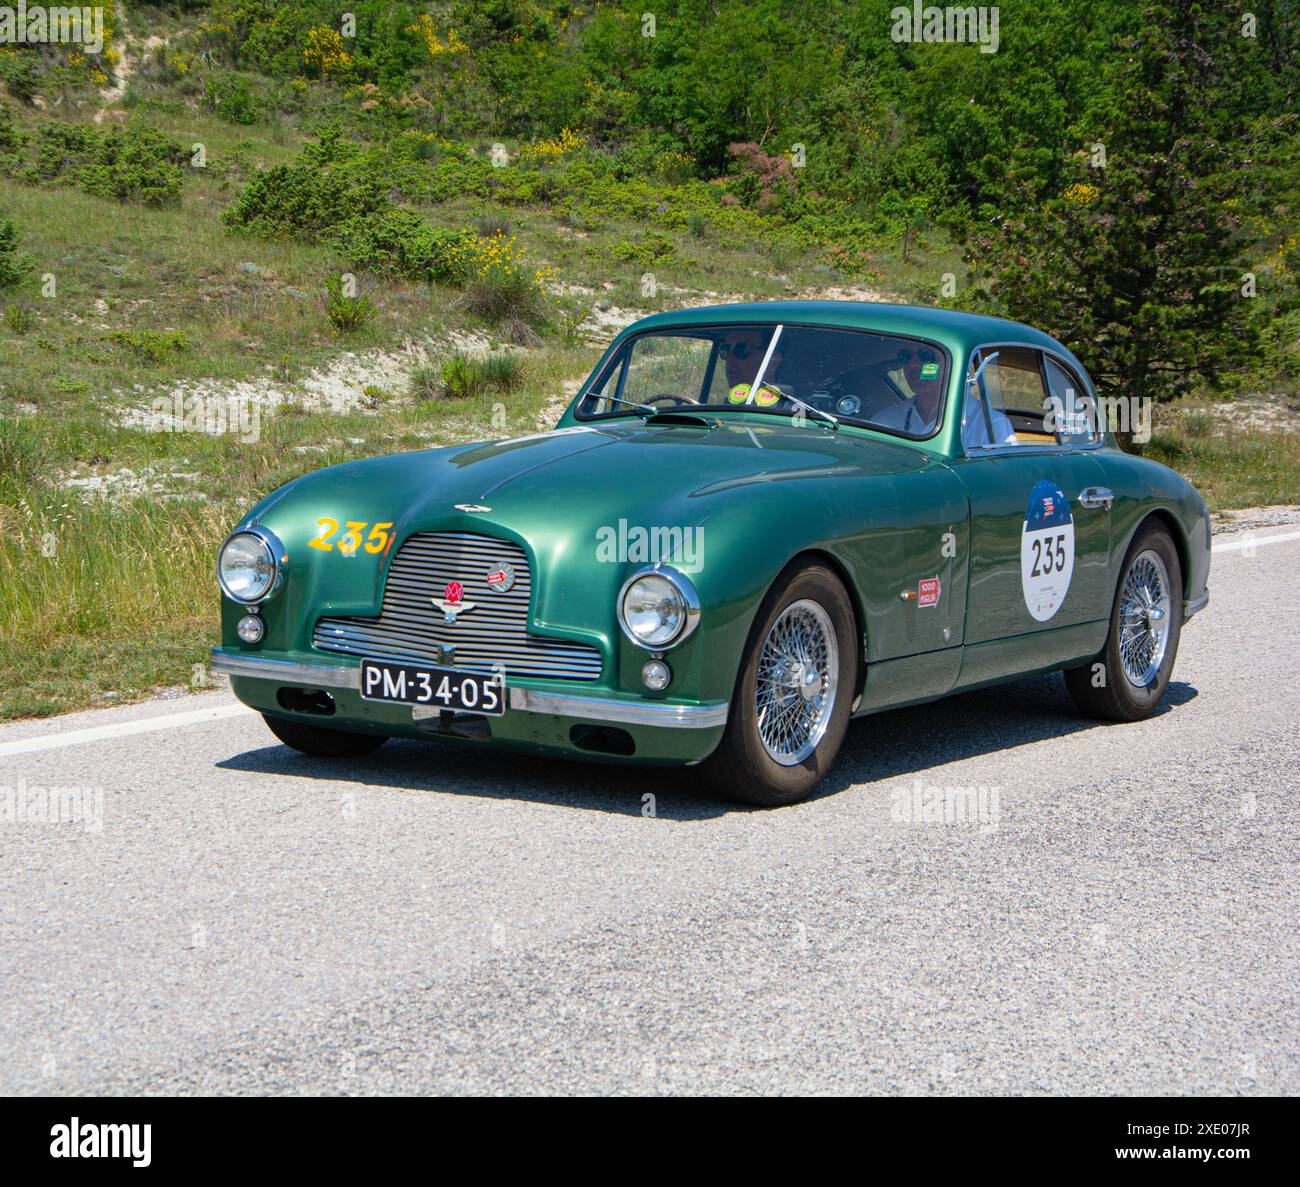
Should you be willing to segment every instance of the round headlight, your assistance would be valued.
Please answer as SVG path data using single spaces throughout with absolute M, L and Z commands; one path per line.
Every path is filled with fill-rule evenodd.
M 262 536 L 251 532 L 239 532 L 229 538 L 222 547 L 218 558 L 218 577 L 223 590 L 233 600 L 243 603 L 252 603 L 262 600 L 275 588 L 277 577 L 277 561 L 270 545 Z
M 624 630 L 634 642 L 643 647 L 654 649 L 664 648 L 684 638 L 693 628 L 698 617 L 699 606 L 692 587 L 679 575 L 663 571 L 651 571 L 634 576 L 624 587 L 619 604 L 619 616 Z

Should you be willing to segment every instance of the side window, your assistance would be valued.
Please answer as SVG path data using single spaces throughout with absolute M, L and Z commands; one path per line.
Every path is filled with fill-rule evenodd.
M 963 416 L 963 441 L 967 449 L 1005 445 L 1055 443 L 1055 436 L 1044 431 L 1045 392 L 1039 352 L 1025 347 L 1003 346 L 986 348 L 972 359 L 972 375 L 984 357 L 991 360 L 984 366 L 979 385 L 967 384 Z
M 1052 359 L 1047 358 L 1045 366 L 1049 385 L 1049 427 L 1053 427 L 1061 444 L 1075 446 L 1095 443 L 1099 439 L 1097 418 L 1093 404 L 1086 391 L 1082 390 L 1078 381 Z

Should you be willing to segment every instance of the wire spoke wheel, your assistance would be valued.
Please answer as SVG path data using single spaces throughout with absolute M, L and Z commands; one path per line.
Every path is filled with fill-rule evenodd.
M 759 736 L 768 755 L 781 766 L 792 766 L 804 762 L 816 749 L 825 734 L 835 706 L 839 673 L 838 645 L 833 625 L 826 611 L 815 601 L 804 599 L 787 606 L 772 625 L 759 656 L 756 687 L 756 714 Z
M 1147 548 L 1135 557 L 1125 577 L 1119 615 L 1119 653 L 1125 677 L 1134 687 L 1145 688 L 1155 681 L 1166 653 L 1172 606 L 1169 577 L 1164 560 L 1156 551 Z

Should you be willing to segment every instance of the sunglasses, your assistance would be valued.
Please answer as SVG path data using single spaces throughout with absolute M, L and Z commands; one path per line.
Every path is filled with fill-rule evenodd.
M 898 356 L 899 362 L 906 363 L 914 358 L 923 363 L 929 363 L 938 362 L 939 356 L 935 351 L 924 348 L 920 348 L 914 352 L 908 349 L 901 349 Z
M 719 346 L 720 352 L 725 356 L 737 359 L 742 361 L 758 354 L 764 348 L 750 345 L 744 342 L 734 343 L 721 342 Z

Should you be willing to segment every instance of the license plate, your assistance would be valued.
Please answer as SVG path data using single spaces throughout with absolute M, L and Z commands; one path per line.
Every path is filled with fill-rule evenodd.
M 467 672 L 439 666 L 425 666 L 363 659 L 361 665 L 361 697 L 366 700 L 426 706 L 439 710 L 501 716 L 505 710 L 505 681 L 500 675 Z

